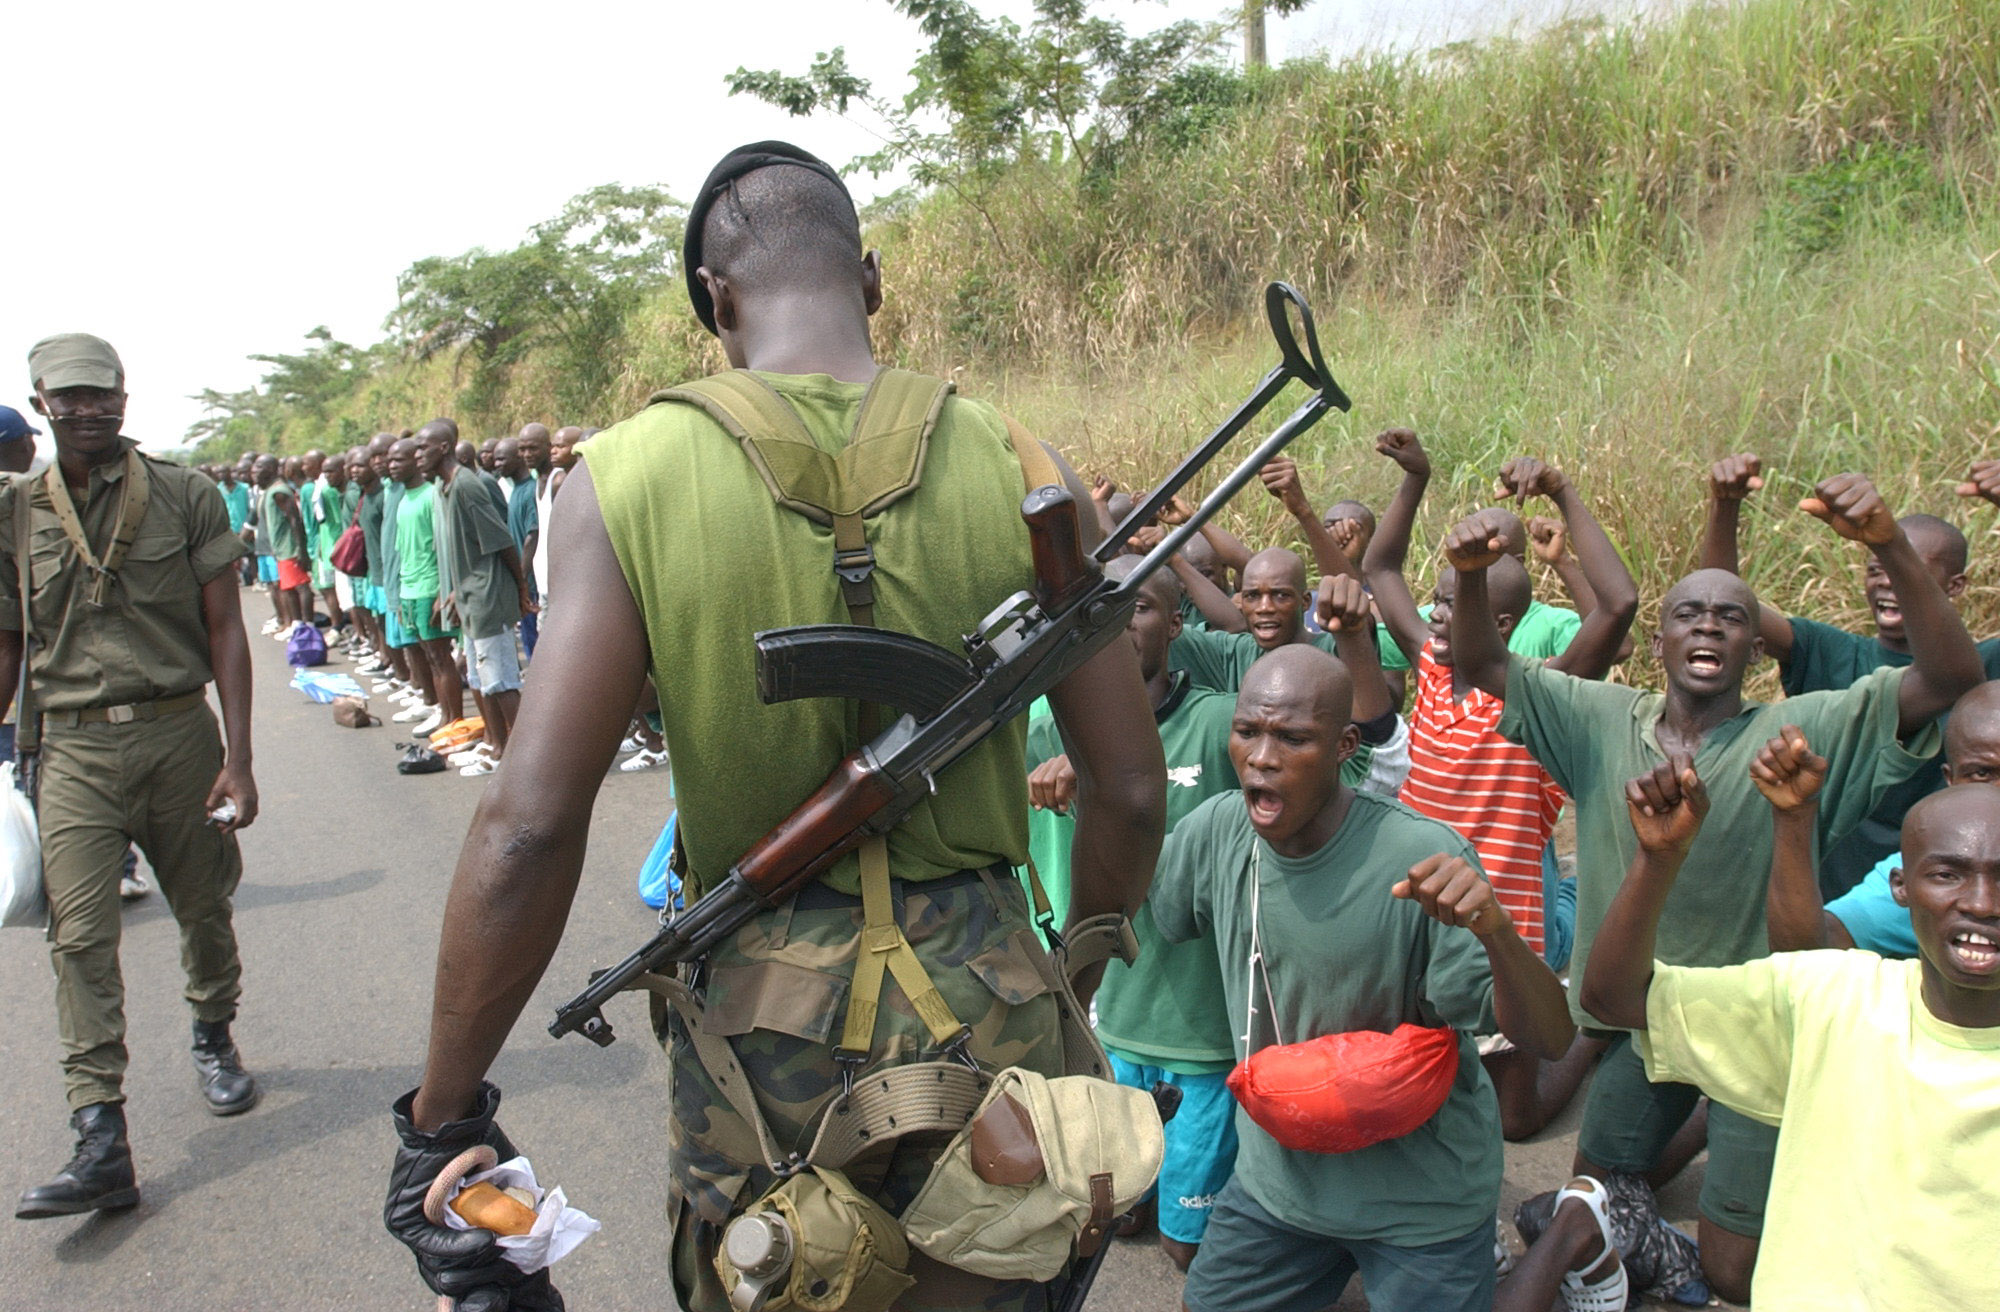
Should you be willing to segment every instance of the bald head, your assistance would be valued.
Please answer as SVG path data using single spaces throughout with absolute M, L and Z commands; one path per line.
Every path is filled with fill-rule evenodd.
M 1931 563 L 1947 578 L 1964 573 L 1968 562 L 1969 548 L 1963 532 L 1946 520 L 1927 514 L 1913 514 L 1901 518 L 1898 522 L 1918 554 Z
M 443 441 L 455 445 L 459 439 L 459 428 L 451 418 L 438 418 L 424 425 L 415 435 L 417 440 L 421 442 Z
M 1905 875 L 1930 855 L 1943 854 L 1985 858 L 2000 846 L 2000 789 L 1981 787 L 1957 787 L 1941 790 L 1922 799 L 1906 815 L 1901 832 Z
M 1662 612 L 1670 611 L 1677 602 L 1688 599 L 1708 601 L 1725 599 L 1746 606 L 1754 629 L 1761 610 L 1754 592 L 1738 575 L 1719 569 L 1702 569 L 1685 576 L 1670 588 L 1661 604 Z
M 1145 579 L 1140 586 L 1141 593 L 1160 611 L 1177 610 L 1184 594 L 1178 579 L 1170 569 L 1162 568 L 1156 570 Z M 1104 566 L 1105 576 L 1115 581 L 1122 581 L 1133 573 L 1144 558 L 1134 555 L 1125 555 L 1114 558 Z
M 1957 783 L 1964 765 L 1975 761 L 2000 761 L 2000 680 L 1992 680 L 1978 685 L 1960 697 L 1951 710 L 1946 726 L 1944 747 L 1948 771 Z
M 1352 682 L 1346 667 L 1339 659 L 1309 644 L 1292 644 L 1275 649 L 1257 660 L 1245 675 L 1238 697 L 1239 713 L 1249 706 L 1305 713 L 1339 733 L 1351 722 Z
M 1510 616 L 1515 622 L 1519 621 L 1533 601 L 1532 581 L 1523 563 L 1511 555 L 1502 555 L 1487 571 L 1490 609 L 1495 616 Z
M 516 437 L 546 443 L 550 436 L 550 430 L 543 424 L 532 421 L 522 426 Z
M 859 278 L 863 255 L 857 212 L 844 188 L 815 169 L 780 164 L 763 167 L 728 182 L 703 221 L 701 266 L 743 288 L 759 291 L 814 287 Z
M 1277 547 L 1261 551 L 1252 556 L 1243 569 L 1242 582 L 1246 592 L 1256 586 L 1278 586 L 1295 588 L 1302 594 L 1306 585 L 1306 572 L 1303 560 L 1297 553 L 1287 548 Z

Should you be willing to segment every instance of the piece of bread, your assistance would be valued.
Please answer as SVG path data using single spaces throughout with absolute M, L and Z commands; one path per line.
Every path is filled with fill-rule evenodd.
M 490 1230 L 499 1235 L 523 1235 L 529 1233 L 536 1220 L 536 1211 L 488 1182 L 481 1182 L 461 1190 L 450 1202 L 451 1208 L 470 1225 Z

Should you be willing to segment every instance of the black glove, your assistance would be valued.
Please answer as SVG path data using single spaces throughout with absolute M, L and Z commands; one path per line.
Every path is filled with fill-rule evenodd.
M 454 1299 L 460 1312 L 562 1312 L 562 1297 L 550 1283 L 547 1269 L 529 1275 L 508 1261 L 492 1232 L 478 1228 L 462 1231 L 432 1224 L 424 1214 L 424 1200 L 435 1179 L 459 1153 L 481 1143 L 493 1148 L 503 1163 L 519 1154 L 493 1120 L 501 1093 L 491 1082 L 482 1082 L 473 1115 L 444 1124 L 432 1135 L 416 1130 L 412 1115 L 415 1089 L 392 1104 L 392 1118 L 400 1140 L 383 1215 L 387 1230 L 414 1252 L 421 1277 L 433 1292 Z

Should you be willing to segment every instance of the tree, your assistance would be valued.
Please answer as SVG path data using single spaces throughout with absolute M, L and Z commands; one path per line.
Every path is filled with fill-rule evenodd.
M 400 348 L 419 361 L 453 349 L 473 366 L 468 403 L 478 410 L 509 366 L 539 343 L 553 344 L 560 358 L 562 403 L 574 403 L 595 397 L 612 377 L 616 341 L 627 313 L 650 291 L 674 277 L 686 210 L 662 188 L 604 185 L 571 199 L 557 216 L 535 226 L 522 246 L 496 253 L 479 247 L 459 255 L 418 260 L 398 278 L 398 304 L 385 325 Z
M 899 101 L 882 96 L 847 66 L 843 47 L 819 54 L 802 76 L 740 68 L 725 79 L 731 94 L 748 94 L 800 117 L 824 111 L 846 116 L 857 106 L 876 120 L 883 147 L 850 163 L 875 175 L 906 167 L 918 186 L 944 185 L 969 195 L 1011 160 L 1027 156 L 1074 163 L 1083 177 L 1103 169 L 1126 140 L 1142 130 L 1157 94 L 1185 72 L 1216 60 L 1224 32 L 1219 25 L 1184 20 L 1135 37 L 1116 21 L 1092 15 L 1087 0 L 1035 0 L 1034 18 L 1025 30 L 1008 18 L 987 19 L 966 0 L 891 0 L 897 10 L 914 21 L 930 44 L 911 69 L 912 87 Z

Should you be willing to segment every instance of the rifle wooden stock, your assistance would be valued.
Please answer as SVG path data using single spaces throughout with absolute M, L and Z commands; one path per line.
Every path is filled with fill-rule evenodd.
M 896 798 L 894 788 L 857 753 L 846 758 L 834 772 L 808 799 L 743 854 L 733 870 L 766 906 L 776 906 L 864 842 L 866 822 Z
M 1030 492 L 1022 505 L 1022 516 L 1029 530 L 1036 581 L 1034 591 L 1044 610 L 1052 615 L 1061 611 L 1097 578 L 1097 572 L 1085 556 L 1075 497 L 1062 486 L 1047 485 Z

